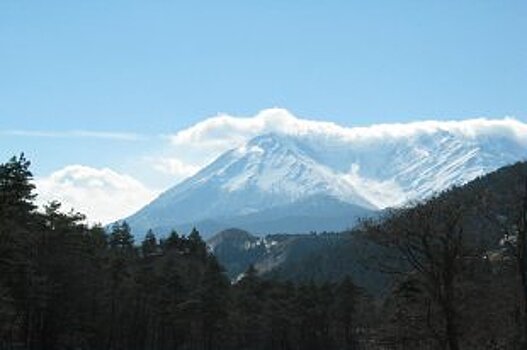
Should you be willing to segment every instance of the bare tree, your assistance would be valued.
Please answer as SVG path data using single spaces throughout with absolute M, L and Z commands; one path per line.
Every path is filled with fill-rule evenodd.
M 506 181 L 493 188 L 478 188 L 481 199 L 481 211 L 487 222 L 501 234 L 504 248 L 501 254 L 514 259 L 516 270 L 517 307 L 519 315 L 518 322 L 517 338 L 523 349 L 527 347 L 527 170 L 526 163 L 519 163 L 511 167 L 511 176 L 503 177 Z
M 452 193 L 447 204 L 444 196 L 438 197 L 411 208 L 393 212 L 384 220 L 366 222 L 365 228 L 371 238 L 385 250 L 380 267 L 385 272 L 402 275 L 404 280 L 412 280 L 413 284 L 419 284 L 419 291 L 427 302 L 425 322 L 430 332 L 443 348 L 454 350 L 460 349 L 459 340 L 460 333 L 459 326 L 459 315 L 456 307 L 457 303 L 456 288 L 463 271 L 463 267 L 467 256 L 467 248 L 464 243 L 463 224 L 466 207 L 461 200 L 452 200 L 456 193 Z M 437 315 L 432 315 L 433 310 L 438 310 Z M 436 323 L 431 319 L 440 319 Z
M 522 203 L 517 230 L 517 234 L 516 255 L 519 278 L 521 285 L 521 294 L 523 299 L 521 303 L 522 315 L 522 325 L 523 331 L 521 332 L 522 336 L 522 343 L 524 347 L 527 347 L 527 176 L 525 176 L 524 183 L 524 187 Z

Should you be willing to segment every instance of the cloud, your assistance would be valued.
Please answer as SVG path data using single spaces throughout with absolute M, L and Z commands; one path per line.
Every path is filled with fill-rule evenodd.
M 153 169 L 161 179 L 165 177 L 169 179 L 166 183 L 172 184 L 194 174 L 225 151 L 242 145 L 254 137 L 266 133 L 277 133 L 309 138 L 325 152 L 332 147 L 336 156 L 335 164 L 346 163 L 339 156 L 338 150 L 353 149 L 360 153 L 362 145 L 380 145 L 391 140 L 407 142 L 405 138 L 444 131 L 470 138 L 503 137 L 515 139 L 520 145 L 527 147 L 527 124 L 512 118 L 494 119 L 479 118 L 460 121 L 426 121 L 401 124 L 380 124 L 367 127 L 346 127 L 330 122 L 301 119 L 296 117 L 286 110 L 274 108 L 262 111 L 251 117 L 241 117 L 222 115 L 209 118 L 169 136 L 169 148 L 159 154 L 142 158 L 142 164 L 147 163 L 151 166 L 140 169 Z M 70 165 L 36 180 L 40 204 L 56 199 L 63 203 L 65 210 L 72 208 L 86 214 L 90 222 L 100 222 L 104 224 L 129 216 L 155 198 L 159 191 L 151 190 L 134 178 L 107 168 L 96 168 L 80 165 Z M 96 132 L 81 131 L 59 132 L 10 130 L 0 133 L 21 136 L 44 137 L 88 137 L 129 141 L 143 139 L 141 135 L 126 133 Z M 390 182 L 374 183 L 365 183 L 364 178 L 375 181 L 371 174 L 359 174 L 358 170 L 338 169 L 344 173 L 347 181 L 360 187 L 369 188 L 368 197 L 376 199 L 376 204 L 383 205 L 382 200 L 386 198 L 386 192 L 392 193 L 394 197 L 401 197 L 400 191 L 393 190 L 394 184 Z M 159 185 L 164 180 L 155 182 Z M 382 189 L 378 194 L 375 189 Z
M 199 168 L 212 161 L 222 153 L 228 150 L 242 145 L 250 139 L 261 134 L 273 132 L 277 133 L 296 134 L 306 133 L 311 130 L 322 129 L 328 130 L 339 127 L 334 123 L 311 121 L 297 118 L 286 110 L 277 108 L 265 110 L 252 117 L 238 117 L 222 114 L 205 120 L 169 136 L 172 147 L 168 157 L 171 161 Z
M 141 135 L 133 133 L 118 132 L 98 131 L 77 130 L 61 131 L 37 130 L 5 130 L 0 132 L 5 135 L 27 137 L 59 138 L 88 138 L 103 139 L 123 141 L 138 141 L 144 139 L 145 137 Z
M 87 215 L 88 221 L 92 223 L 99 222 L 103 224 L 107 224 L 130 215 L 155 198 L 157 192 L 149 189 L 135 179 L 127 175 L 121 174 L 107 168 L 98 169 L 81 165 L 70 165 L 52 173 L 47 177 L 36 179 L 36 183 L 39 203 L 44 204 L 52 200 L 59 200 L 66 211 L 73 209 Z
M 240 146 L 255 136 L 267 133 L 276 133 L 299 136 L 314 139 L 319 143 L 324 143 L 346 145 L 365 145 L 379 141 L 398 140 L 411 137 L 439 132 L 447 132 L 469 138 L 478 138 L 492 136 L 500 136 L 514 139 L 520 144 L 527 146 L 527 124 L 512 118 L 492 119 L 480 118 L 457 121 L 423 121 L 407 123 L 380 124 L 364 127 L 346 127 L 330 122 L 302 119 L 295 116 L 285 109 L 274 108 L 264 110 L 251 117 L 239 117 L 222 114 L 209 118 L 169 136 L 172 147 L 165 159 L 165 168 L 158 164 L 157 169 L 162 170 L 173 169 L 174 173 L 181 174 L 185 172 L 180 169 L 193 169 L 189 174 L 194 172 L 198 168 L 210 162 L 227 150 Z
M 201 168 L 198 166 L 184 163 L 180 160 L 176 158 L 166 158 L 159 157 L 155 158 L 149 158 L 155 169 L 165 174 L 170 175 L 178 179 L 186 178 L 195 174 Z
M 174 146 L 199 144 L 205 147 L 216 148 L 232 148 L 259 134 L 274 132 L 278 133 L 293 134 L 302 134 L 314 130 L 328 130 L 339 128 L 335 123 L 306 120 L 297 118 L 285 109 L 274 108 L 262 111 L 253 117 L 248 118 L 225 115 L 219 115 L 205 120 L 177 133 L 170 138 Z
M 524 142 L 527 134 L 527 124 L 521 122 L 512 118 L 494 119 L 478 118 L 459 121 L 435 121 L 435 120 L 406 123 L 380 124 L 364 127 L 344 127 L 332 122 L 309 120 L 297 118 L 285 109 L 275 108 L 264 110 L 252 117 L 247 118 L 221 115 L 207 119 L 177 133 L 171 137 L 172 143 L 177 146 L 184 145 L 200 144 L 204 146 L 225 147 L 235 146 L 257 135 L 272 132 L 293 135 L 315 135 L 342 138 L 350 141 L 354 140 L 375 139 L 388 137 L 393 138 L 403 138 L 422 133 L 432 133 L 440 131 L 446 131 L 470 137 L 501 134 L 514 137 Z
M 386 208 L 390 206 L 399 206 L 408 200 L 408 197 L 396 182 L 392 179 L 383 181 L 379 181 L 365 177 L 360 175 L 360 165 L 354 163 L 347 174 L 342 175 L 343 179 L 353 186 L 354 189 L 376 207 L 379 208 Z

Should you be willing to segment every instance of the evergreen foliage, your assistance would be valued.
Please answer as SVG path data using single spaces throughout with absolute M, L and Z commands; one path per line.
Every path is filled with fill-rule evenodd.
M 354 282 L 354 270 L 347 274 L 345 264 L 333 269 L 341 276 L 324 281 L 320 273 L 312 280 L 305 278 L 292 282 L 285 279 L 265 278 L 252 264 L 238 280 L 231 282 L 195 228 L 187 237 L 174 232 L 159 241 L 151 230 L 137 246 L 126 222 L 116 223 L 108 232 L 100 226 L 87 227 L 81 214 L 60 212 L 60 203 L 51 202 L 41 211 L 36 210 L 30 163 L 22 155 L 0 165 L 0 349 L 50 350 L 55 349 L 205 349 L 331 349 L 522 349 L 526 324 L 524 284 L 525 278 L 525 229 L 527 201 L 522 185 L 527 177 L 526 166 L 520 164 L 506 184 L 518 191 L 518 196 L 507 196 L 510 191 L 492 190 L 482 178 L 464 189 L 479 196 L 476 202 L 458 188 L 416 207 L 390 213 L 383 220 L 365 222 L 360 235 L 371 244 L 364 251 L 375 255 L 379 268 L 393 275 L 390 292 L 382 295 L 370 295 Z M 333 259 L 341 259 L 348 245 L 344 243 Z M 506 206 L 495 205 L 506 196 Z M 327 266 L 328 257 L 319 257 Z

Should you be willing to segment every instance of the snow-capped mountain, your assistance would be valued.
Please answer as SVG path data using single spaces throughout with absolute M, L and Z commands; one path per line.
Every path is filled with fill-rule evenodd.
M 237 147 L 226 152 L 195 175 L 167 191 L 127 220 L 137 234 L 151 227 L 163 231 L 173 228 L 186 229 L 188 225 L 206 226 L 217 230 L 237 225 L 252 230 L 251 222 L 259 222 L 262 228 L 267 221 L 276 220 L 289 224 L 273 225 L 275 231 L 296 229 L 290 221 L 300 222 L 309 218 L 319 224 L 312 229 L 336 229 L 331 223 L 338 222 L 342 229 L 353 225 L 358 216 L 369 215 L 373 211 L 426 198 L 453 185 L 462 184 L 507 164 L 527 158 L 527 136 L 525 124 L 514 121 L 522 130 L 505 130 L 479 129 L 470 127 L 475 120 L 462 122 L 412 123 L 409 133 L 401 124 L 352 129 L 348 133 L 331 134 L 314 131 L 293 133 L 275 132 L 259 135 Z M 319 207 L 305 203 L 323 203 Z M 338 221 L 337 216 L 348 219 Z

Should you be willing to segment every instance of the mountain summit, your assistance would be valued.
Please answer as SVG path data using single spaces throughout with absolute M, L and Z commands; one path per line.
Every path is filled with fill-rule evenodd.
M 237 147 L 226 152 L 196 174 L 160 195 L 157 199 L 127 219 L 137 235 L 151 228 L 163 233 L 173 228 L 183 230 L 195 225 L 206 235 L 234 226 L 258 233 L 291 232 L 344 229 L 353 225 L 358 217 L 371 215 L 374 211 L 423 199 L 454 185 L 462 184 L 505 165 L 527 158 L 527 125 L 511 119 L 495 121 L 478 119 L 458 122 L 426 122 L 373 126 L 369 128 L 342 128 L 331 124 L 336 130 L 303 129 L 290 132 L 271 132 L 258 135 Z

